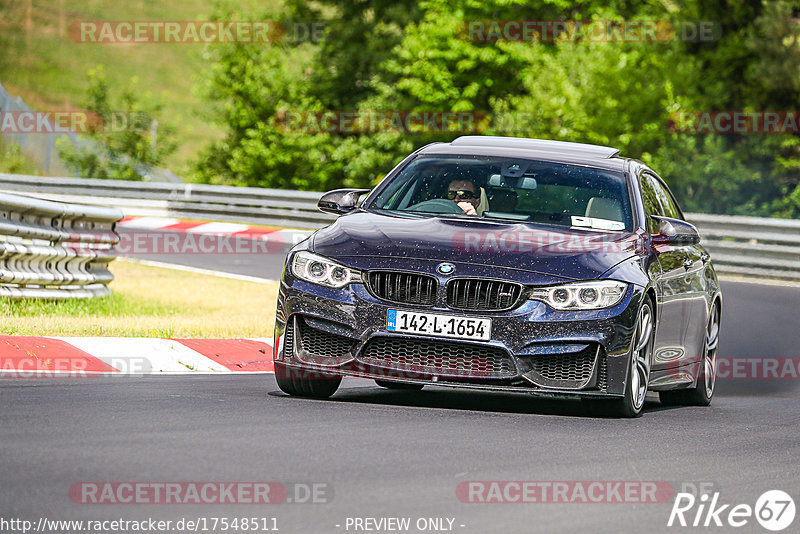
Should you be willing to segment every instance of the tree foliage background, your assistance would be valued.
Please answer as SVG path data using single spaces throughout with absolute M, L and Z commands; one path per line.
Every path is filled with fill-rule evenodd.
M 269 20 L 323 22 L 326 28 L 320 41 L 287 38 L 273 45 L 232 43 L 207 48 L 208 70 L 202 87 L 211 111 L 227 135 L 204 151 L 194 168 L 194 179 L 202 182 L 312 190 L 374 185 L 408 152 L 432 141 L 451 141 L 455 133 L 334 133 L 283 131 L 279 119 L 288 111 L 482 111 L 492 118 L 484 133 L 586 142 L 619 147 L 624 155 L 645 160 L 665 178 L 688 211 L 796 217 L 800 214 L 800 136 L 789 134 L 693 134 L 670 130 L 668 122 L 674 112 L 704 110 L 800 110 L 800 0 L 622 0 L 600 1 L 535 0 L 527 2 L 507 0 L 286 0 L 278 11 L 244 12 L 234 1 L 217 3 L 215 16 L 222 20 Z M 473 41 L 465 37 L 466 20 L 617 20 L 668 21 L 678 27 L 682 21 L 711 21 L 716 32 L 712 40 L 691 40 L 587 42 Z
M 117 99 L 112 97 L 105 71 L 102 65 L 88 73 L 88 88 L 85 109 L 94 115 L 95 123 L 87 125 L 88 131 L 83 143 L 75 146 L 65 136 L 58 140 L 59 155 L 69 169 L 79 176 L 86 178 L 140 181 L 152 169 L 163 163 L 165 157 L 177 149 L 172 137 L 175 130 L 171 127 L 162 125 L 158 142 L 153 137 L 154 115 L 160 111 L 160 106 L 148 103 L 149 93 L 142 94 L 138 87 L 138 80 L 132 79 L 129 85 Z

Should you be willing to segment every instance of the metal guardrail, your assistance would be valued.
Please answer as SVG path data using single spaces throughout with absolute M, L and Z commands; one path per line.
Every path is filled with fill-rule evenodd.
M 116 257 L 114 246 L 119 240 L 113 225 L 124 217 L 119 209 L 61 203 L 23 196 L 0 193 L 0 296 L 15 298 L 40 298 L 53 299 L 86 298 L 109 295 L 110 291 L 107 285 L 114 278 L 107 266 Z
M 318 229 L 331 223 L 336 217 L 320 212 L 315 205 L 322 193 L 304 192 L 256 188 L 197 184 L 79 179 L 75 178 L 54 178 L 4 174 L 0 173 L 0 190 L 34 193 L 39 197 L 55 200 L 118 207 L 131 216 L 158 216 L 248 223 L 307 229 Z
M 0 174 L 0 190 L 35 193 L 38 197 L 118 207 L 131 216 L 162 216 L 280 226 L 291 228 L 318 229 L 332 222 L 336 217 L 317 211 L 316 203 L 322 193 L 212 185 L 91 180 L 74 178 L 50 178 Z M 704 246 L 708 249 L 719 272 L 738 275 L 800 280 L 800 221 L 766 218 L 697 214 L 688 214 L 687 218 L 700 228 Z
M 703 246 L 707 248 L 718 271 L 722 273 L 792 280 L 800 280 L 800 220 L 701 214 L 687 214 L 687 219 L 699 228 Z

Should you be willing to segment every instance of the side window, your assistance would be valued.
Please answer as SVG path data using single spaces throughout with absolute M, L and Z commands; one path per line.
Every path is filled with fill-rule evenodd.
M 676 207 L 671 196 L 667 190 L 658 179 L 648 174 L 647 177 L 652 183 L 653 188 L 661 206 L 664 215 L 672 218 L 681 219 L 680 213 Z
M 665 215 L 659 201 L 658 195 L 654 187 L 653 178 L 647 174 L 643 174 L 641 178 L 641 190 L 645 213 L 648 218 L 647 225 L 648 231 L 655 234 L 658 230 L 657 224 L 649 217 L 652 215 L 663 216 Z
M 679 207 L 678 206 L 674 197 L 669 191 L 668 189 L 664 188 L 665 194 L 670 207 L 670 210 L 674 213 L 673 217 L 679 219 L 684 220 L 684 217 Z

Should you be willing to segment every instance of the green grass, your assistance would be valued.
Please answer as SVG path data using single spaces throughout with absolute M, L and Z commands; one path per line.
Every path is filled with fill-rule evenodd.
M 203 44 L 96 44 L 78 43 L 69 38 L 67 30 L 71 22 L 125 20 L 134 21 L 169 20 L 207 20 L 213 5 L 206 0 L 171 0 L 164 2 L 141 0 L 0 0 L 0 81 L 11 94 L 22 97 L 31 108 L 42 110 L 81 109 L 86 93 L 86 73 L 100 64 L 104 64 L 113 96 L 118 96 L 134 76 L 138 78 L 138 87 L 163 105 L 162 120 L 177 128 L 178 151 L 168 159 L 165 166 L 179 173 L 201 148 L 211 141 L 222 137 L 222 133 L 208 118 L 208 104 L 192 91 L 206 65 L 202 57 Z M 254 0 L 248 0 L 245 4 L 265 5 Z M 268 0 L 266 4 L 277 4 L 280 0 Z
M 277 284 L 263 284 L 147 266 L 124 261 L 116 261 L 111 266 L 116 278 L 111 285 L 113 294 L 108 297 L 84 300 L 54 301 L 0 298 L 0 335 L 161 337 L 159 338 L 222 338 L 271 337 L 274 324 L 275 305 L 277 297 Z
M 6 143 L 0 137 L 0 173 L 21 174 L 35 175 L 40 174 L 37 166 L 24 155 L 18 145 L 11 143 Z

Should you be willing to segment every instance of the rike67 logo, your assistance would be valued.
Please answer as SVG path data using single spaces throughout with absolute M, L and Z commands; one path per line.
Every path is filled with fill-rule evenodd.
M 796 511 L 794 500 L 786 492 L 779 490 L 770 490 L 762 494 L 756 501 L 755 506 L 743 503 L 738 504 L 724 503 L 720 500 L 720 493 L 716 491 L 712 494 L 704 493 L 698 497 L 691 493 L 682 492 L 677 494 L 666 526 L 693 527 L 741 527 L 752 523 L 753 517 L 764 528 L 771 531 L 782 531 L 793 523 Z

